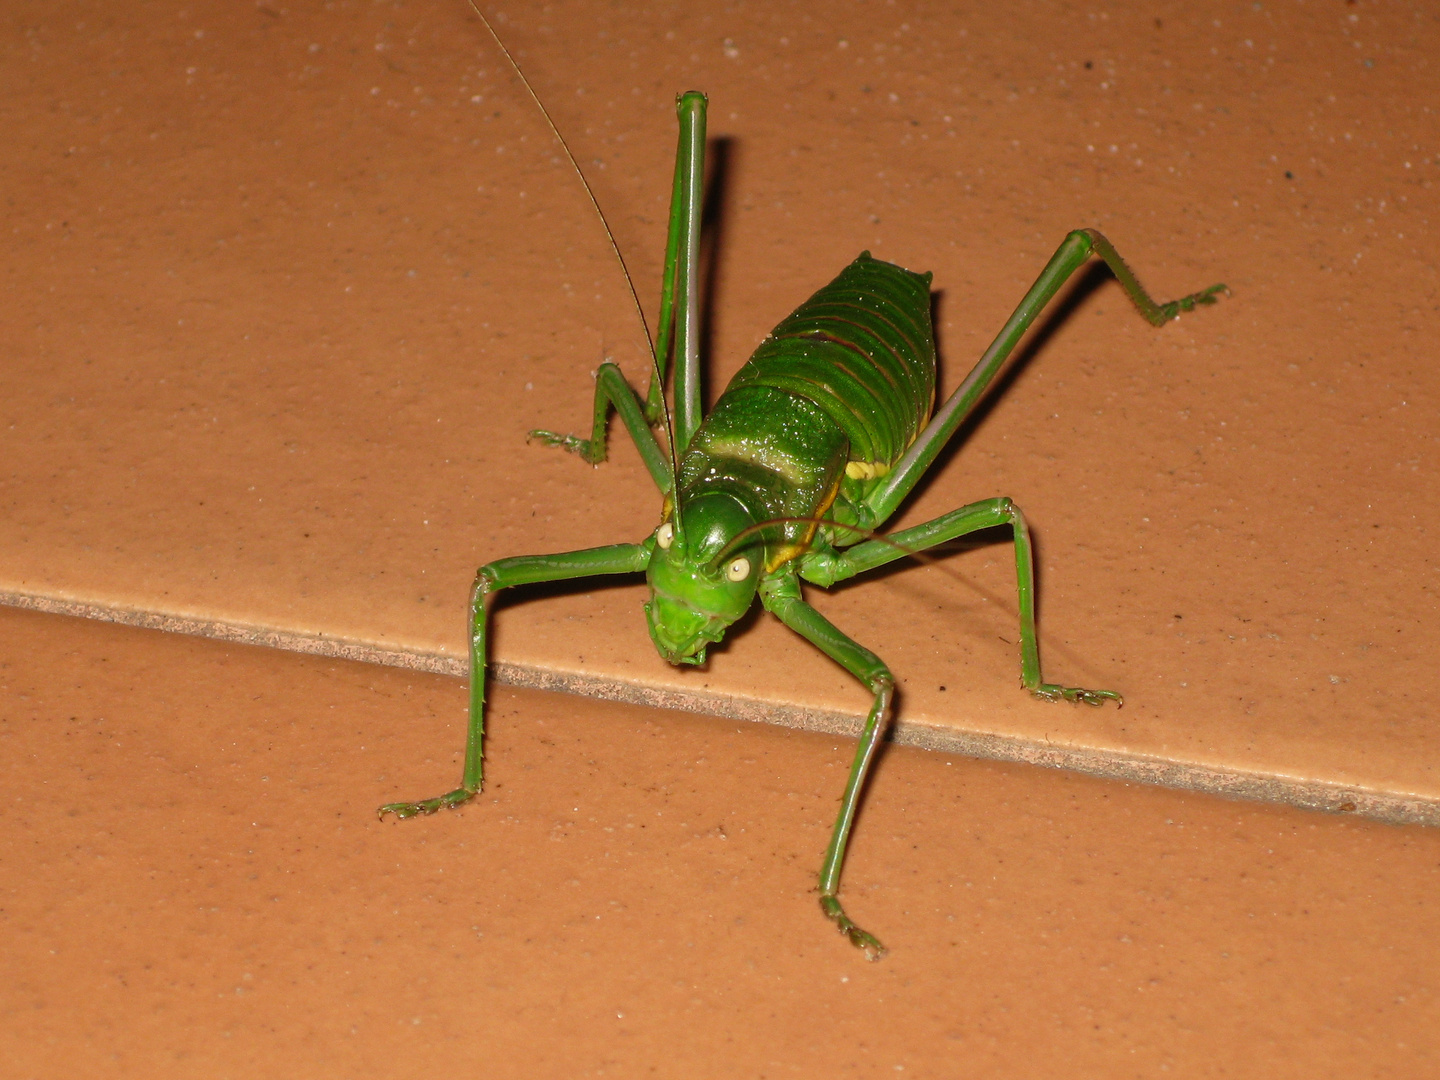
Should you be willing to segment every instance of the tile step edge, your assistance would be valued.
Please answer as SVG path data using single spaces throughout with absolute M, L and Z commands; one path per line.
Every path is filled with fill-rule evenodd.
M 1343 813 L 1390 823 L 1440 826 L 1440 799 L 1277 774 L 1231 770 L 1174 759 L 1041 742 L 1003 734 L 964 731 L 899 720 L 890 733 L 894 743 L 974 757 L 1067 770 L 1102 778 L 1205 793 L 1233 799 L 1276 803 L 1333 813 Z M 0 590 L 0 605 L 290 651 L 461 677 L 467 673 L 465 660 L 436 653 L 380 646 L 373 643 L 160 612 L 135 610 L 69 599 Z M 696 713 L 749 722 L 762 722 L 819 732 L 856 736 L 863 716 L 704 691 L 683 691 L 508 662 L 492 663 L 492 678 L 498 683 Z

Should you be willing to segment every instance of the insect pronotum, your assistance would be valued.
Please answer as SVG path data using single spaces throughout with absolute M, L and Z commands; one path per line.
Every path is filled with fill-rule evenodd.
M 1022 687 L 1041 699 L 1101 705 L 1120 694 L 1048 683 L 1042 678 L 1035 622 L 1032 548 L 1024 516 L 1008 497 L 983 499 L 882 539 L 874 533 L 897 510 L 986 390 L 1028 328 L 1065 282 L 1093 255 L 1103 260 L 1145 319 L 1157 327 L 1227 291 L 1221 284 L 1161 305 L 1152 300 L 1110 243 L 1091 228 L 1070 232 L 971 373 L 932 416 L 936 372 L 928 274 L 918 274 L 863 253 L 774 328 L 705 416 L 700 406 L 695 291 L 705 142 L 705 95 L 688 91 L 676 100 L 680 131 L 650 387 L 643 400 L 610 361 L 599 367 L 590 437 L 535 431 L 531 435 L 597 464 L 605 460 L 609 411 L 618 413 L 664 498 L 658 527 L 642 540 L 555 554 L 506 557 L 480 567 L 470 600 L 470 724 L 460 787 L 436 798 L 381 807 L 403 818 L 460 805 L 481 790 L 488 612 L 498 591 L 517 585 L 645 572 L 652 596 L 644 606 L 653 643 L 665 661 L 694 666 L 755 601 L 861 681 L 873 696 L 819 875 L 819 905 L 851 942 L 877 960 L 885 948 L 846 914 L 837 893 L 847 844 L 868 771 L 890 718 L 894 678 L 881 658 L 828 621 L 802 597 L 801 581 L 825 587 L 977 530 L 1006 525 L 1012 530 L 1017 579 Z M 665 406 L 664 383 L 674 359 L 673 412 Z M 652 427 L 664 425 L 668 446 L 663 449 Z

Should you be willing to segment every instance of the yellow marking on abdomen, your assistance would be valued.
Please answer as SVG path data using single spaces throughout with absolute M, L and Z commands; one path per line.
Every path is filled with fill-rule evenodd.
M 845 472 L 848 477 L 855 480 L 867 480 L 882 477 L 888 474 L 891 468 L 889 464 L 882 462 L 849 461 L 846 466 Z

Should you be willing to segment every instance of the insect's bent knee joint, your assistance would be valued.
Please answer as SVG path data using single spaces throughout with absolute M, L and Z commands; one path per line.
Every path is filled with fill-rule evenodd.
M 478 601 L 496 590 L 498 578 L 492 564 L 487 564 L 478 569 L 472 588 L 472 601 Z

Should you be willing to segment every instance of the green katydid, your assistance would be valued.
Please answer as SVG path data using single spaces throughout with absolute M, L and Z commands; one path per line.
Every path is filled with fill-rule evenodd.
M 1063 285 L 1093 254 L 1103 260 L 1143 316 L 1156 327 L 1219 296 L 1222 284 L 1165 304 L 1155 304 L 1106 238 L 1087 228 L 1069 234 L 971 373 L 932 417 L 936 368 L 931 320 L 929 276 L 862 255 L 776 327 L 704 417 L 700 406 L 695 288 L 704 162 L 706 97 L 690 91 L 676 101 L 680 129 L 651 383 L 643 400 L 610 361 L 599 367 L 589 438 L 538 431 L 531 434 L 597 464 L 605 460 L 608 414 L 618 413 L 664 498 L 660 525 L 644 540 L 555 554 L 506 557 L 479 568 L 470 603 L 470 716 L 461 787 L 437 798 L 382 806 L 402 818 L 460 805 L 481 790 L 488 614 L 499 590 L 529 584 L 645 572 L 652 591 L 645 610 L 655 648 L 672 665 L 702 664 L 707 650 L 759 597 L 763 607 L 857 678 L 873 695 L 819 877 L 820 906 L 851 942 L 875 960 L 885 948 L 846 915 L 837 893 L 854 816 L 876 750 L 888 726 L 894 678 L 881 658 L 837 628 L 802 598 L 801 581 L 825 587 L 972 532 L 1003 525 L 1012 528 L 1017 579 L 1022 685 L 1039 698 L 1101 705 L 1119 694 L 1047 683 L 1042 679 L 1035 622 L 1032 550 L 1025 518 L 1009 498 L 984 499 L 882 539 L 874 532 L 894 513 L 974 407 L 1034 320 Z M 673 417 L 665 405 L 664 384 L 674 358 Z M 663 449 L 652 428 L 664 422 L 669 447 Z

